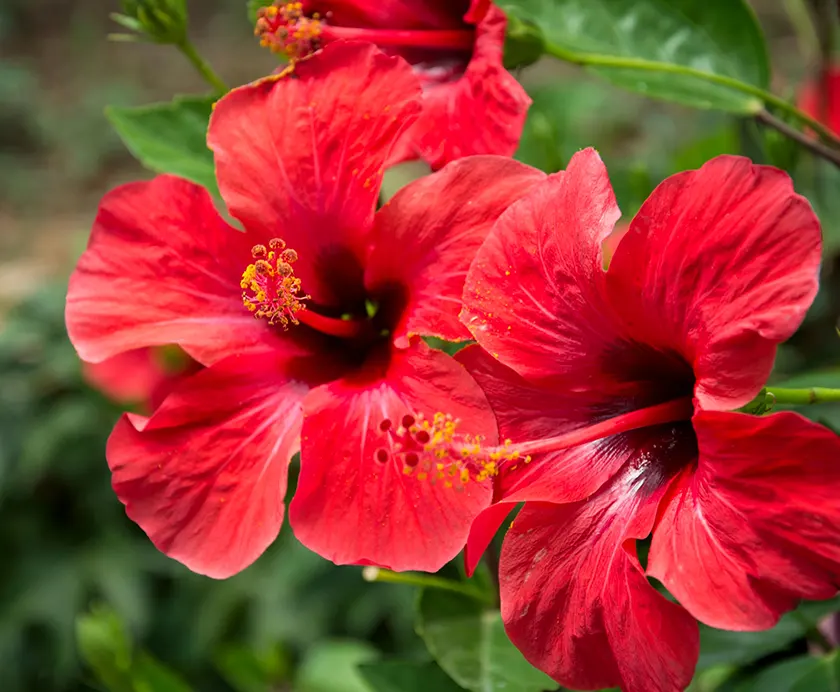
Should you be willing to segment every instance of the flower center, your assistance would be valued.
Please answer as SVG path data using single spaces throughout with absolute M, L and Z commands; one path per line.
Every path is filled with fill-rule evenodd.
M 383 464 L 394 458 L 406 475 L 415 475 L 420 480 L 428 480 L 432 483 L 442 482 L 445 487 L 461 489 L 472 480 L 480 482 L 498 474 L 501 463 L 530 462 L 530 456 L 522 457 L 519 450 L 512 448 L 510 439 L 501 446 L 482 447 L 482 436 L 458 433 L 459 420 L 448 414 L 437 412 L 430 421 L 421 413 L 415 415 L 405 414 L 397 427 L 388 417 L 380 422 L 379 430 L 389 437 L 390 445 L 376 450 L 374 459 Z
M 302 301 L 309 299 L 307 295 L 301 293 L 301 280 L 294 276 L 292 264 L 298 260 L 297 253 L 292 249 L 286 247 L 286 243 L 278 238 L 272 238 L 267 249 L 265 245 L 255 245 L 252 249 L 253 263 L 248 266 L 243 273 L 240 285 L 243 290 L 242 297 L 245 306 L 256 318 L 267 319 L 270 325 L 280 325 L 286 330 L 290 323 L 296 325 L 300 323 L 297 314 L 306 308 Z
M 336 40 L 355 40 L 371 42 L 381 47 L 410 49 L 414 48 L 438 50 L 471 51 L 475 40 L 475 31 L 470 29 L 420 30 L 372 29 L 357 27 L 339 27 L 329 23 L 330 13 L 323 17 L 317 13 L 305 16 L 301 2 L 283 2 L 276 0 L 273 5 L 261 8 L 258 12 L 255 33 L 263 47 L 267 47 L 275 53 L 284 55 L 291 61 L 302 59 L 316 51 L 325 43 Z
M 290 326 L 303 324 L 324 334 L 345 339 L 369 339 L 374 326 L 369 318 L 358 319 L 349 314 L 339 319 L 321 314 L 315 309 L 308 309 L 304 302 L 311 300 L 311 296 L 303 293 L 301 280 L 294 275 L 293 265 L 298 259 L 298 254 L 281 239 L 273 237 L 267 247 L 261 244 L 255 245 L 252 249 L 253 262 L 246 267 L 240 282 L 243 304 L 257 318 L 267 320 L 269 325 L 282 327 L 286 331 Z
M 501 473 L 513 472 L 522 464 L 531 463 L 532 455 L 554 452 L 586 444 L 619 434 L 642 428 L 689 420 L 693 412 L 692 397 L 683 397 L 665 403 L 629 412 L 562 435 L 514 444 L 508 439 L 501 445 L 483 446 L 481 437 L 458 432 L 459 420 L 445 413 L 436 413 L 430 422 L 421 414 L 404 416 L 397 428 L 388 417 L 380 423 L 379 430 L 390 438 L 390 446 L 377 449 L 374 456 L 379 463 L 386 463 L 393 459 L 401 465 L 405 475 L 416 475 L 417 479 L 443 483 L 447 487 L 463 488 L 470 480 L 481 482 Z
M 268 47 L 273 53 L 282 54 L 292 61 L 306 57 L 320 48 L 322 27 L 320 16 L 316 13 L 310 18 L 304 14 L 301 2 L 276 2 L 271 6 L 259 8 L 254 34 L 259 37 L 261 46 Z

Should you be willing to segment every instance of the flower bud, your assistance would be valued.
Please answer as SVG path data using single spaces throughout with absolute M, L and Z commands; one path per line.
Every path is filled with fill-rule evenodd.
M 504 66 L 508 69 L 525 67 L 534 63 L 545 53 L 545 39 L 541 29 L 534 23 L 521 19 L 513 13 L 509 12 L 507 16 L 507 24 L 504 48 Z
M 187 39 L 187 15 L 186 0 L 122 0 L 123 14 L 115 13 L 110 16 L 117 23 L 133 32 L 132 34 L 119 34 L 112 37 L 120 40 L 138 40 L 142 38 L 159 44 L 183 44 Z

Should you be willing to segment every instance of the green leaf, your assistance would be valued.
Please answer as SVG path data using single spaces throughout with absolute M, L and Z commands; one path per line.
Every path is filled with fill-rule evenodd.
M 787 648 L 794 642 L 803 638 L 808 630 L 815 625 L 823 617 L 840 609 L 840 597 L 825 601 L 803 603 L 796 611 L 784 615 L 776 626 L 768 630 L 756 632 L 738 632 L 718 630 L 701 624 L 700 631 L 701 652 L 697 667 L 698 671 L 722 665 L 743 666 L 754 662 L 770 654 Z
M 477 692 L 493 692 L 497 690 L 508 692 L 540 692 L 557 689 L 557 684 L 544 674 L 531 666 L 509 640 L 505 633 L 499 611 L 484 610 L 477 602 L 449 592 L 428 589 L 421 592 L 418 605 L 417 633 L 423 638 L 429 651 L 443 670 L 462 687 Z
M 735 692 L 751 692 L 755 691 L 768 692 L 838 692 L 840 688 L 840 655 L 836 651 L 822 658 L 802 656 L 786 660 L 771 666 L 733 687 L 727 687 Z
M 89 614 L 79 615 L 76 620 L 76 636 L 79 653 L 98 678 L 110 692 L 134 692 L 130 677 L 131 659 L 131 644 L 120 617 L 112 610 L 102 606 L 94 608 Z
M 520 20 L 514 13 L 508 17 L 504 49 L 504 66 L 510 70 L 534 64 L 545 53 L 545 42 L 543 34 L 540 28 L 532 23 Z
M 591 68 L 618 86 L 654 97 L 675 101 L 696 107 L 720 109 L 740 114 L 755 114 L 763 105 L 760 99 L 705 79 L 680 72 L 681 67 L 720 77 L 733 79 L 764 89 L 768 86 L 770 72 L 765 42 L 754 15 L 744 0 L 507 0 L 502 8 L 522 21 L 530 21 L 542 28 L 550 52 L 563 52 L 565 59 L 575 62 L 577 58 L 594 56 L 649 61 L 666 65 L 665 69 L 653 71 L 632 67 L 599 66 Z
M 105 113 L 127 147 L 142 164 L 155 172 L 174 174 L 192 181 L 217 194 L 213 156 L 206 144 L 206 133 L 215 98 L 211 96 L 176 97 L 173 101 L 132 108 L 109 107 Z
M 442 351 L 453 357 L 458 351 L 459 351 L 474 343 L 473 341 L 457 342 L 452 342 L 432 336 L 424 337 L 422 338 L 431 348 Z
M 373 692 L 454 692 L 463 692 L 463 689 L 447 676 L 441 668 L 433 662 L 382 661 L 359 666 L 359 671 Z
M 192 688 L 177 674 L 145 652 L 141 652 L 132 666 L 131 676 L 134 692 L 192 692 Z
M 278 645 L 264 652 L 259 652 L 240 644 L 229 644 L 221 647 L 214 657 L 215 666 L 231 687 L 238 692 L 263 692 L 268 689 L 278 686 L 288 678 L 290 663 L 284 650 Z
M 370 645 L 364 642 L 350 641 L 329 641 L 320 643 L 310 650 L 299 668 L 294 689 L 298 692 L 372 692 L 359 671 L 357 666 L 375 660 L 379 653 Z
M 719 129 L 701 138 L 694 139 L 676 151 L 673 157 L 673 164 L 675 172 L 700 168 L 704 163 L 717 156 L 725 154 L 740 154 L 740 143 L 738 139 L 738 133 L 730 122 Z

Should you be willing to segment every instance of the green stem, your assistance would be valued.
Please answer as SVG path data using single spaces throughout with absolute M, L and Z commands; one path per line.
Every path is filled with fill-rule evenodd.
M 824 403 L 840 402 L 840 389 L 836 389 L 819 387 L 790 389 L 788 388 L 779 388 L 771 386 L 767 388 L 767 394 L 775 398 L 776 402 L 781 404 L 798 405 L 806 405 Z
M 603 67 L 617 69 L 629 69 L 660 73 L 675 74 L 699 79 L 726 87 L 739 92 L 756 98 L 755 113 L 760 112 L 764 104 L 772 106 L 810 128 L 824 140 L 835 147 L 840 149 L 840 140 L 829 130 L 813 118 L 804 113 L 782 98 L 755 86 L 730 77 L 707 72 L 683 65 L 660 62 L 637 58 L 630 58 L 593 54 L 580 54 L 547 41 L 546 52 L 559 60 L 584 67 Z
M 365 567 L 362 572 L 362 576 L 366 581 L 404 584 L 424 588 L 431 588 L 458 593 L 467 596 L 483 603 L 489 603 L 492 598 L 492 594 L 485 593 L 467 584 L 439 577 L 411 572 L 404 572 L 398 573 L 375 567 Z
M 188 38 L 181 43 L 176 44 L 176 46 L 194 66 L 208 84 L 221 96 L 228 92 L 229 88 L 216 72 L 212 68 L 201 56 L 194 45 Z

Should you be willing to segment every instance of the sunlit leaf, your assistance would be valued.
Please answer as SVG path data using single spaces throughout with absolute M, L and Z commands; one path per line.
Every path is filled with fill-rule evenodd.
M 769 81 L 768 57 L 763 37 L 753 13 L 743 0 L 505 0 L 501 4 L 507 12 L 541 27 L 547 42 L 567 52 L 572 61 L 578 56 L 602 56 L 645 60 L 695 70 L 765 88 Z M 721 109 L 736 113 L 751 114 L 761 109 L 763 102 L 754 96 L 669 68 L 654 71 L 623 67 L 592 67 L 595 71 L 619 86 L 651 96 L 675 101 L 696 107 Z
M 108 107 L 106 114 L 127 147 L 143 165 L 155 172 L 174 174 L 192 181 L 215 193 L 217 189 L 213 156 L 206 144 L 206 133 L 215 98 L 210 96 L 187 96 L 176 98 L 169 102 L 131 108 Z

